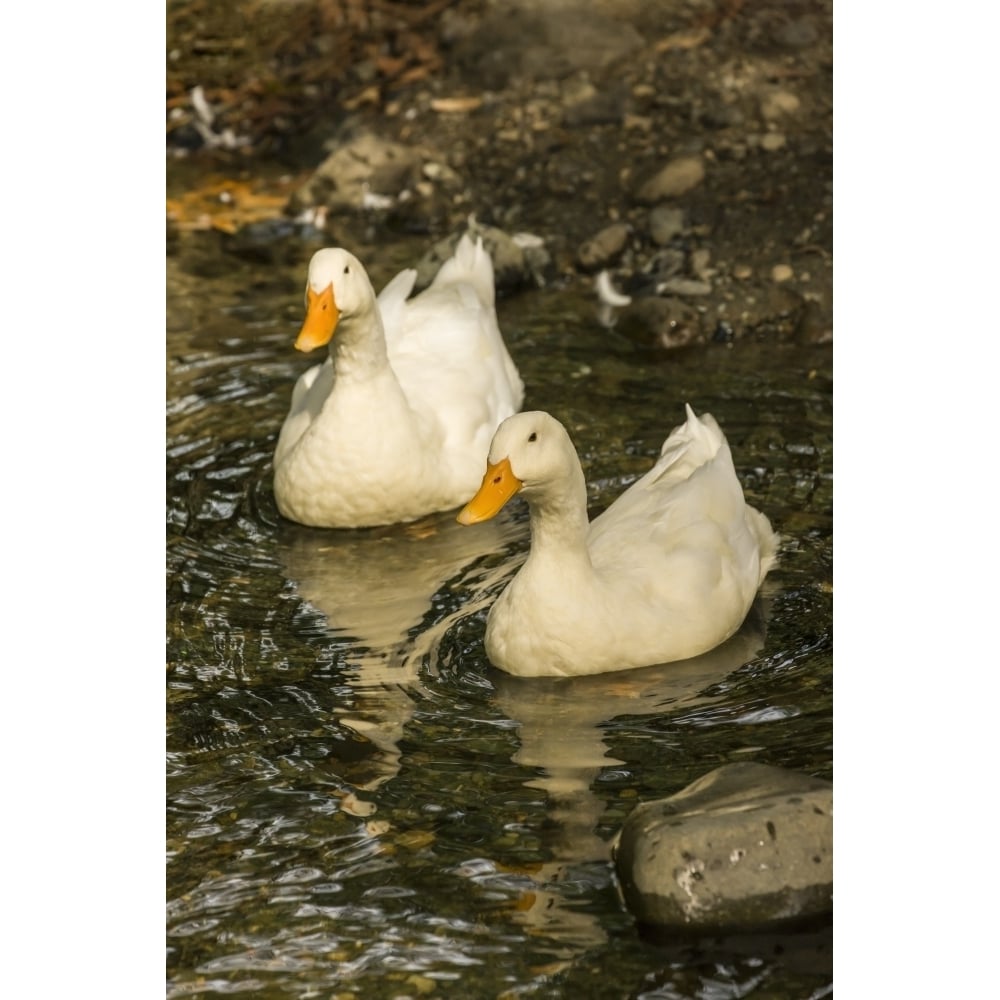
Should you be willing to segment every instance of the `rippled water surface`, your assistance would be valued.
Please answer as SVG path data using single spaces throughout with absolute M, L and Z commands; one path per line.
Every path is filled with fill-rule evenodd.
M 727 646 L 695 662 L 572 681 L 515 680 L 489 667 L 482 645 L 486 608 L 525 557 L 527 508 L 515 501 L 494 522 L 463 529 L 449 513 L 404 526 L 347 533 L 300 528 L 278 517 L 271 490 L 271 457 L 295 377 L 313 362 L 291 349 L 300 316 L 304 266 L 262 267 L 232 259 L 199 278 L 168 260 L 168 919 L 167 996 L 344 997 L 822 997 L 831 991 L 829 930 L 770 938 L 655 943 L 641 939 L 616 894 L 607 844 L 637 802 L 668 795 L 719 764 L 752 759 L 832 779 L 832 412 L 830 348 L 748 343 L 666 355 L 645 350 L 597 322 L 593 302 L 555 289 L 523 294 L 500 303 L 501 326 L 528 388 L 526 408 L 547 408 L 567 425 L 582 457 L 595 514 L 651 464 L 687 402 L 718 417 L 747 493 L 783 536 L 782 558 L 746 627 Z M 400 263 L 387 257 L 371 274 L 378 288 Z

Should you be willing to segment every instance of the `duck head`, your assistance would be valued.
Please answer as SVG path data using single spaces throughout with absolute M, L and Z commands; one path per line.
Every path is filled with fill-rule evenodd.
M 310 261 L 305 294 L 306 318 L 295 342 L 296 349 L 307 352 L 329 344 L 342 317 L 348 317 L 362 311 L 375 297 L 364 267 L 352 254 L 341 248 L 327 248 L 316 252 Z
M 512 415 L 501 423 L 494 435 L 488 457 L 487 469 L 480 489 L 458 515 L 457 520 L 463 524 L 474 524 L 494 517 L 512 496 L 522 491 L 529 500 L 558 492 L 557 485 L 575 479 L 574 470 L 579 471 L 579 462 L 568 434 L 562 424 L 543 411 L 528 411 Z

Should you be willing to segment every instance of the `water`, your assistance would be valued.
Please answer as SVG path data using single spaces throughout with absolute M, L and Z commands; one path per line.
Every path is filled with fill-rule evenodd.
M 528 388 L 526 408 L 547 408 L 566 424 L 581 453 L 595 514 L 649 466 L 687 402 L 718 417 L 749 499 L 767 514 L 784 539 L 781 558 L 746 629 L 719 651 L 692 663 L 569 681 L 516 680 L 490 668 L 482 647 L 486 609 L 526 554 L 526 508 L 515 500 L 491 523 L 464 529 L 447 513 L 407 526 L 344 533 L 301 528 L 279 518 L 271 492 L 271 457 L 295 376 L 313 362 L 291 349 L 301 311 L 304 262 L 266 267 L 220 256 L 200 278 L 168 258 L 168 996 L 346 997 L 822 997 L 832 992 L 828 928 L 781 936 L 692 942 L 643 940 L 617 898 L 607 844 L 636 803 L 670 794 L 719 764 L 750 759 L 832 778 L 832 389 L 830 348 L 748 343 L 667 355 L 647 350 L 598 325 L 592 299 L 556 289 L 522 294 L 500 304 L 501 326 Z M 399 246 L 370 265 L 376 287 L 421 251 Z

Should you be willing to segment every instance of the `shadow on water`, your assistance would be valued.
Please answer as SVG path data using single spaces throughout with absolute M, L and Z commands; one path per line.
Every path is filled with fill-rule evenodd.
M 346 533 L 300 528 L 278 518 L 271 492 L 271 455 L 295 376 L 309 363 L 290 350 L 302 276 L 295 271 L 281 291 L 257 292 L 251 307 L 222 279 L 177 279 L 175 322 L 168 341 L 168 996 L 244 993 L 265 997 L 517 996 L 664 997 L 826 995 L 829 970 L 791 965 L 770 941 L 667 946 L 639 933 L 617 899 L 608 842 L 637 802 L 670 794 L 722 762 L 751 759 L 831 776 L 831 435 L 829 351 L 751 344 L 662 358 L 638 349 L 595 323 L 593 305 L 553 292 L 529 293 L 501 305 L 501 325 L 529 389 L 528 407 L 543 406 L 565 420 L 581 454 L 594 513 L 648 467 L 687 399 L 720 419 L 750 501 L 769 514 L 784 539 L 780 563 L 746 626 L 725 646 L 695 661 L 589 678 L 523 680 L 490 668 L 481 645 L 487 607 L 524 559 L 528 540 L 525 508 L 516 501 L 495 521 L 467 529 L 445 513 L 405 526 Z
M 399 772 L 399 742 L 414 710 L 414 689 L 419 688 L 421 667 L 425 657 L 435 658 L 437 646 L 455 620 L 484 606 L 495 589 L 488 586 L 497 579 L 496 561 L 525 538 L 525 527 L 503 517 L 471 528 L 460 526 L 449 512 L 422 519 L 416 523 L 382 529 L 334 532 L 284 525 L 278 535 L 278 554 L 285 572 L 303 599 L 325 616 L 332 635 L 344 642 L 344 677 L 355 695 L 352 710 L 339 721 L 371 742 L 378 749 L 378 772 L 358 787 L 369 793 Z M 446 585 L 465 588 L 470 596 L 462 607 L 436 618 L 432 613 L 434 596 Z M 349 805 L 360 814 L 371 814 L 374 805 L 352 798 Z

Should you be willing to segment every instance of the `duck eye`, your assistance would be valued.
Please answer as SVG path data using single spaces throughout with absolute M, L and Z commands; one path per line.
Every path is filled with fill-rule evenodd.
M 528 440 L 529 442 L 533 442 L 537 440 L 537 432 L 533 432 L 529 435 Z
M 345 265 L 343 273 L 345 274 L 349 274 L 350 272 L 349 265 Z

